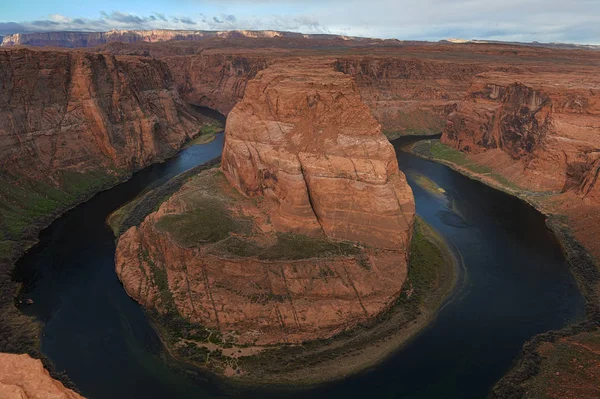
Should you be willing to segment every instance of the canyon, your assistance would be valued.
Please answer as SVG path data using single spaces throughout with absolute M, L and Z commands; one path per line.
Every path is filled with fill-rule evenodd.
M 415 208 L 412 192 L 398 166 L 394 151 L 367 107 L 361 100 L 354 79 L 334 70 L 330 59 L 309 61 L 297 60 L 273 64 L 249 81 L 243 100 L 228 114 L 221 168 L 204 171 L 189 180 L 138 225 L 130 228 L 119 237 L 116 254 L 116 271 L 128 294 L 148 308 L 166 316 L 173 313 L 184 319 L 196 333 L 183 337 L 172 346 L 195 345 L 207 349 L 216 343 L 229 352 L 273 350 L 273 345 L 287 345 L 326 339 L 373 320 L 392 306 L 399 297 L 407 275 L 407 265 Z M 215 364 L 213 368 L 227 375 L 252 375 L 253 370 L 231 365 L 238 357 L 225 357 L 225 364 Z M 214 335 L 213 339 L 203 337 L 202 330 Z
M 250 231 L 259 230 L 261 234 L 235 233 L 261 248 L 276 244 L 277 233 L 306 235 L 313 240 L 352 240 L 377 247 L 384 251 L 406 251 L 411 222 L 397 221 L 388 226 L 385 213 L 366 225 L 357 212 L 337 207 L 344 190 L 373 186 L 388 191 L 385 195 L 372 190 L 359 205 L 373 214 L 374 208 L 409 216 L 413 211 L 406 190 L 391 189 L 381 181 L 402 179 L 379 129 L 390 137 L 442 133 L 441 142 L 467 155 L 469 163 L 487 168 L 484 176 L 500 176 L 510 183 L 510 189 L 539 197 L 539 206 L 545 213 L 565 216 L 564 224 L 597 260 L 600 255 L 599 243 L 600 193 L 598 186 L 600 125 L 600 53 L 591 50 L 469 43 L 432 44 L 382 41 L 355 41 L 344 38 L 230 34 L 167 42 L 182 37 L 148 33 L 141 36 L 116 32 L 114 38 L 73 35 L 5 37 L 3 43 L 95 48 L 72 50 L 43 50 L 18 46 L 0 50 L 2 89 L 0 96 L 0 160 L 3 172 L 3 246 L 9 253 L 4 256 L 3 281 L 9 281 L 9 267 L 47 221 L 82 198 L 129 175 L 133 171 L 171 155 L 206 122 L 188 104 L 209 107 L 229 115 L 222 171 L 207 171 L 120 239 L 118 256 L 131 260 L 117 268 L 128 292 L 146 306 L 164 313 L 167 305 L 160 289 L 147 282 L 151 264 L 139 258 L 135 248 L 144 247 L 150 259 L 179 265 L 166 271 L 168 284 L 178 287 L 172 300 L 184 317 L 218 331 L 222 325 L 217 311 L 199 311 L 185 295 L 183 265 L 189 262 L 203 272 L 193 275 L 193 282 L 213 284 L 218 276 L 200 260 L 210 255 L 233 270 L 236 259 L 206 252 L 205 246 L 184 245 L 158 227 L 162 218 L 188 214 L 196 200 L 189 192 L 202 192 L 201 184 L 217 184 L 221 199 L 232 206 L 223 208 L 226 220 L 253 219 Z M 370 249 L 350 247 L 342 260 L 334 260 L 329 272 L 320 264 L 308 266 L 296 276 L 291 261 L 285 260 L 280 271 L 267 268 L 267 278 L 257 282 L 254 309 L 241 311 L 223 323 L 225 331 L 236 332 L 246 319 L 259 314 L 266 319 L 263 344 L 329 337 L 384 310 L 398 294 L 406 271 L 389 269 L 389 262 L 371 263 L 370 271 L 360 266 L 363 261 L 374 262 Z M 286 276 L 293 276 L 299 293 L 317 280 L 328 281 L 319 288 L 349 307 L 343 322 L 324 311 L 322 320 L 315 319 L 308 301 L 299 312 L 284 291 Z M 296 99 L 292 92 L 309 91 L 322 84 L 325 91 L 338 84 L 305 74 L 307 68 L 317 70 L 325 79 L 334 73 L 344 94 L 335 100 L 326 96 Z M 342 123 L 356 123 L 360 131 L 374 132 L 363 149 L 339 144 L 343 134 L 332 128 Z M 323 141 L 283 140 L 281 135 L 322 125 L 325 133 Z M 364 310 L 348 289 L 349 281 L 369 281 L 370 286 L 357 287 L 373 299 Z M 255 272 L 242 276 L 223 275 L 219 295 L 240 290 L 239 284 Z M 331 106 L 339 120 L 321 121 L 319 103 Z M 2 306 L 12 313 L 12 288 L 3 291 Z M 377 158 L 377 163 L 346 164 L 340 158 Z M 304 127 L 293 110 L 299 106 L 310 116 Z M 207 310 L 215 306 L 204 294 L 192 292 Z M 305 332 L 296 320 L 309 320 L 316 332 Z M 284 78 L 285 73 L 299 74 L 314 84 Z M 228 338 L 247 344 L 255 340 L 229 333 Z M 322 151 L 332 151 L 332 161 L 319 161 Z M 393 205 L 388 190 L 404 193 Z M 279 316 L 291 330 L 284 334 L 277 324 Z M 338 278 L 344 268 L 358 279 Z M 266 269 L 261 259 L 248 268 Z M 281 316 L 266 313 L 268 307 L 279 309 Z M 285 72 L 281 62 L 296 61 Z M 355 223 L 338 223 L 342 215 Z M 269 280 L 276 291 L 264 291 Z M 377 226 L 369 236 L 365 226 Z M 242 136 L 252 133 L 251 145 Z

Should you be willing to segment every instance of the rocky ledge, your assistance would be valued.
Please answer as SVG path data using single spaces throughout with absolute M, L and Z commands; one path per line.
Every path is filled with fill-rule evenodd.
M 167 324 L 174 325 L 179 336 L 174 345 L 211 350 L 214 343 L 235 348 L 237 356 L 255 353 L 266 345 L 294 344 L 331 337 L 377 317 L 398 300 L 407 274 L 407 261 L 415 210 L 412 192 L 398 166 L 394 150 L 381 132 L 381 128 L 362 101 L 351 77 L 333 70 L 331 61 L 277 63 L 262 71 L 249 83 L 243 100 L 229 113 L 221 169 L 210 169 L 194 176 L 164 202 L 139 225 L 130 228 L 119 238 L 116 254 L 117 273 L 128 293 Z M 222 367 L 225 373 L 232 373 L 231 367 Z
M 20 355 L 12 354 L 0 353 L 0 397 L 4 399 L 84 399 L 80 395 L 65 387 L 59 382 L 51 378 L 49 374 L 44 368 L 40 360 L 34 359 L 25 354 Z

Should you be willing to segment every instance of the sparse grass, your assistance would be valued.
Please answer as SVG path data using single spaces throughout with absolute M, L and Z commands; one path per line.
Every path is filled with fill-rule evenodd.
M 423 220 L 417 217 L 415 223 L 410 254 L 407 280 L 404 286 L 410 289 L 404 289 L 399 300 L 404 303 L 413 301 L 421 305 L 427 297 L 427 294 L 438 284 L 444 265 L 444 263 L 448 261 L 434 241 L 442 240 Z
M 427 140 L 416 143 L 413 147 L 412 153 L 428 158 L 456 165 L 466 169 L 468 171 L 478 175 L 486 175 L 494 180 L 502 186 L 514 190 L 521 190 L 518 186 L 503 176 L 493 171 L 493 168 L 478 164 L 470 160 L 467 155 L 460 151 L 446 145 L 437 140 Z
M 249 220 L 234 217 L 225 207 L 224 202 L 217 198 L 206 197 L 196 200 L 192 209 L 184 213 L 173 215 L 164 215 L 155 225 L 161 230 L 169 233 L 177 242 L 183 246 L 190 247 L 209 242 L 217 242 L 226 239 L 231 233 L 241 234 L 248 233 L 251 225 Z
M 411 249 L 408 278 L 400 298 L 390 310 L 371 322 L 343 332 L 332 338 L 307 342 L 294 346 L 277 346 L 263 351 L 255 355 L 240 358 L 238 362 L 241 368 L 251 372 L 245 381 L 253 384 L 258 381 L 267 382 L 301 384 L 305 382 L 323 382 L 322 370 L 337 369 L 340 364 L 356 364 L 354 371 L 361 368 L 374 359 L 370 356 L 373 348 L 385 346 L 391 351 L 397 348 L 426 324 L 450 292 L 454 284 L 454 268 L 452 256 L 441 237 L 424 222 L 417 217 Z M 327 278 L 331 272 L 324 268 L 320 272 L 320 277 Z M 330 376 L 336 374 L 325 371 Z
M 220 156 L 218 158 L 193 168 L 174 177 L 167 182 L 135 199 L 119 209 L 109 216 L 108 221 L 117 238 L 131 227 L 139 225 L 149 214 L 157 210 L 161 204 L 182 187 L 189 180 L 203 171 L 213 168 L 220 164 Z
M 195 138 L 188 142 L 187 146 L 206 144 L 214 140 L 216 134 L 222 132 L 224 128 L 223 124 L 217 121 L 213 121 L 202 126 L 199 133 Z
M 15 305 L 15 297 L 19 295 L 20 285 L 11 278 L 15 261 L 36 241 L 39 231 L 61 213 L 100 190 L 115 184 L 124 177 L 119 172 L 107 173 L 100 171 L 93 171 L 81 173 L 68 171 L 53 176 L 57 185 L 50 180 L 40 181 L 23 176 L 12 175 L 6 172 L 0 175 L 0 321 L 0 352 L 27 353 L 33 357 L 41 359 L 44 365 L 54 378 L 58 378 L 67 386 L 73 388 L 73 384 L 68 379 L 64 373 L 57 372 L 49 360 L 40 350 L 39 338 L 41 331 L 41 323 L 31 317 L 24 315 Z
M 290 233 L 279 233 L 277 236 L 277 242 L 272 246 L 264 248 L 259 246 L 250 240 L 239 237 L 230 237 L 213 246 L 212 251 L 222 256 L 249 257 L 256 257 L 262 260 L 298 260 L 303 259 L 358 255 L 361 251 L 361 248 L 350 242 L 336 242 L 328 240 L 324 238 L 316 238 Z
M 353 244 L 346 242 L 333 242 L 326 239 L 315 238 L 289 233 L 279 233 L 276 244 L 268 248 L 259 255 L 259 259 L 274 260 L 280 259 L 291 260 L 305 259 L 323 257 L 344 256 L 355 255 L 359 253 L 360 249 Z

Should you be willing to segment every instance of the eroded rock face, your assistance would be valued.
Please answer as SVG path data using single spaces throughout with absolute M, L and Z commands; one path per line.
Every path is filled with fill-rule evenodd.
M 334 65 L 337 70 L 349 74 L 355 78 L 363 101 L 367 104 L 376 118 L 382 125 L 387 134 L 436 134 L 442 131 L 446 123 L 447 116 L 452 112 L 457 101 L 461 100 L 476 74 L 487 70 L 490 66 L 470 62 L 466 59 L 447 62 L 425 59 L 407 59 L 379 56 L 381 57 L 347 57 L 338 59 Z
M 79 52 L 34 51 L 21 49 L 0 51 L 0 141 L 0 163 L 2 170 L 47 179 L 60 170 L 71 169 L 81 172 L 93 169 L 132 171 L 148 165 L 175 151 L 184 141 L 198 132 L 198 121 L 181 99 L 173 85 L 171 75 L 165 64 L 160 61 L 138 57 L 115 57 L 111 55 Z
M 351 77 L 335 71 L 326 62 L 306 63 L 299 61 L 276 64 L 263 71 L 248 85 L 244 98 L 228 116 L 222 162 L 222 168 L 231 184 L 244 194 L 253 197 L 264 197 L 271 205 L 273 222 L 277 230 L 312 235 L 323 232 L 327 237 L 360 242 L 382 248 L 408 250 L 414 214 L 414 199 L 403 174 L 399 170 L 394 150 L 382 133 L 380 126 L 360 98 L 356 85 Z
M 442 141 L 462 151 L 473 154 L 482 163 L 490 166 L 522 187 L 539 191 L 563 192 L 573 190 L 584 196 L 591 195 L 596 188 L 595 181 L 598 171 L 600 140 L 600 82 L 586 74 L 575 74 L 567 77 L 549 73 L 532 75 L 522 74 L 516 75 L 497 73 L 486 73 L 479 76 L 457 108 L 449 117 Z
M 229 343 L 260 345 L 294 343 L 327 338 L 374 318 L 390 307 L 399 296 L 407 273 L 407 258 L 415 210 L 412 192 L 398 166 L 393 148 L 381 133 L 381 128 L 361 101 L 352 77 L 333 71 L 330 60 L 317 63 L 292 62 L 270 66 L 249 83 L 244 98 L 229 115 L 221 171 L 214 169 L 203 173 L 189 181 L 137 227 L 132 227 L 119 238 L 116 254 L 116 270 L 127 292 L 146 307 L 162 314 L 177 314 L 195 325 L 218 331 Z
M 177 89 L 185 101 L 192 104 L 209 107 L 227 115 L 231 110 L 243 97 L 248 81 L 254 78 L 258 72 L 268 66 L 269 58 L 266 54 L 259 54 L 255 55 L 212 53 L 206 51 L 199 55 L 177 56 L 163 57 L 173 74 Z
M 25 354 L 20 355 L 12 354 L 0 353 L 0 397 L 4 399 L 83 399 L 83 397 L 71 390 L 64 387 L 62 383 L 53 379 L 44 368 L 40 360 L 32 358 Z

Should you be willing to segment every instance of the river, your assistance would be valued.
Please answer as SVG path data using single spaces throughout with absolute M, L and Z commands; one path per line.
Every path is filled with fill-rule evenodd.
M 220 155 L 224 137 L 220 133 L 212 143 L 187 148 L 165 163 L 151 166 L 137 173 L 128 181 L 101 193 L 65 214 L 41 233 L 39 243 L 18 262 L 15 277 L 24 283 L 26 295 L 35 302 L 23 310 L 43 321 L 42 351 L 53 361 L 59 371 L 65 371 L 85 396 L 93 399 L 158 398 L 274 397 L 291 398 L 483 398 L 518 357 L 523 343 L 537 333 L 559 328 L 584 316 L 584 302 L 555 238 L 545 226 L 544 217 L 526 203 L 467 178 L 444 166 L 400 151 L 400 147 L 414 138 L 394 140 L 400 167 L 406 174 L 415 194 L 417 213 L 449 242 L 463 266 L 457 289 L 436 318 L 424 331 L 376 367 L 338 381 L 309 389 L 282 392 L 226 388 L 201 372 L 175 370 L 149 320 L 139 305 L 127 296 L 114 271 L 115 238 L 105 222 L 109 214 L 144 191 L 163 183 L 173 176 Z M 417 185 L 423 175 L 443 189 L 445 193 L 435 193 Z

